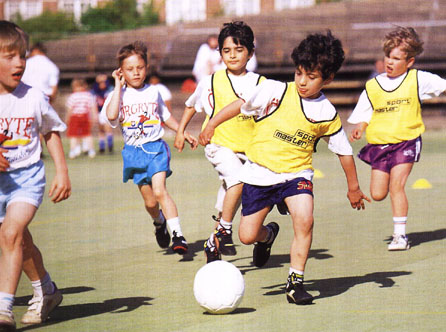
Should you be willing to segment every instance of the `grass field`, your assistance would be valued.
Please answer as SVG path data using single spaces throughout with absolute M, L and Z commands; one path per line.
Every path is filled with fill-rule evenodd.
M 152 223 L 144 209 L 138 190 L 132 183 L 122 184 L 120 153 L 68 161 L 73 190 L 71 199 L 56 205 L 46 199 L 30 227 L 36 242 L 43 254 L 46 267 L 64 295 L 64 301 L 47 323 L 40 326 L 18 326 L 19 331 L 248 331 L 443 331 L 446 325 L 446 245 L 446 226 L 444 222 L 446 213 L 446 157 L 444 132 L 431 132 L 424 135 L 422 159 L 414 168 L 407 186 L 410 205 L 408 232 L 413 247 L 407 252 L 388 252 L 386 244 L 393 230 L 389 200 L 368 204 L 365 212 L 351 209 L 347 199 L 345 179 L 337 157 L 327 150 L 325 143 L 321 142 L 313 164 L 326 175 L 315 181 L 315 220 L 314 239 L 305 275 L 307 288 L 315 297 L 314 304 L 309 306 L 289 305 L 285 299 L 284 288 L 289 266 L 289 250 L 292 234 L 290 218 L 273 211 L 267 219 L 276 221 L 282 226 L 268 265 L 260 269 L 251 266 L 252 246 L 242 246 L 235 236 L 238 254 L 230 259 L 244 274 L 246 290 L 241 306 L 232 314 L 220 316 L 206 315 L 194 300 L 192 287 L 195 273 L 204 264 L 203 243 L 212 230 L 215 198 L 219 183 L 215 172 L 200 151 L 179 154 L 173 151 L 172 164 L 173 174 L 168 180 L 168 188 L 179 208 L 183 231 L 190 245 L 190 252 L 183 257 L 158 247 L 155 240 Z M 20 283 L 14 312 L 19 322 L 31 293 L 31 286 L 24 275 Z M 357 159 L 357 166 L 363 191 L 368 194 L 370 169 Z M 416 190 L 410 187 L 418 178 L 426 178 L 432 185 L 432 189 Z M 50 159 L 46 158 L 48 182 L 52 179 L 53 169 Z M 354 146 L 356 152 L 364 141 Z M 235 230 L 240 221 L 236 217 Z

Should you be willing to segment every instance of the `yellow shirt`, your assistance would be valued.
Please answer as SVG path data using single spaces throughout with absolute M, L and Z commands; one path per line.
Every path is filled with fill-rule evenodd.
M 246 152 L 248 159 L 277 173 L 293 173 L 308 169 L 312 169 L 312 154 L 319 139 L 324 136 L 330 136 L 338 132 L 343 128 L 337 112 L 333 118 L 325 121 L 313 121 L 305 116 L 302 105 L 301 99 L 297 92 L 295 82 L 287 83 L 287 87 L 277 109 L 270 114 L 256 121 L 255 122 L 253 136 L 250 144 Z
M 241 114 L 221 124 L 217 127 L 211 140 L 211 143 L 226 147 L 235 152 L 245 152 L 247 146 L 251 140 L 254 122 L 252 117 Z M 213 95 L 213 99 L 214 110 L 211 116 L 207 116 L 202 127 L 204 129 L 210 118 L 214 117 L 223 107 L 240 98 L 234 90 L 226 70 L 221 70 L 216 72 L 212 76 L 211 83 Z M 257 84 L 265 79 L 263 76 L 259 76 Z
M 372 117 L 366 131 L 366 135 L 368 143 L 373 144 L 394 144 L 413 139 L 419 137 L 425 130 L 421 114 L 421 103 L 418 96 L 418 89 L 417 70 L 413 69 L 409 71 L 399 87 L 392 91 L 387 91 L 383 90 L 376 79 L 369 80 L 366 84 L 366 89 L 367 95 L 373 108 Z

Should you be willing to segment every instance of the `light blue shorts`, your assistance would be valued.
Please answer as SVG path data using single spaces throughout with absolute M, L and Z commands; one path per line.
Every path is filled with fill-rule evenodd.
M 153 175 L 159 172 L 166 172 L 166 177 L 170 176 L 172 172 L 170 168 L 170 160 L 171 156 L 169 147 L 164 140 L 161 139 L 154 142 L 149 142 L 139 146 L 125 145 L 122 154 L 124 166 L 123 167 L 123 182 L 127 182 L 129 179 L 133 179 L 133 182 L 138 185 L 142 185 L 151 184 L 151 180 Z
M 2 222 L 6 214 L 6 209 L 8 205 L 14 202 L 26 202 L 38 208 L 42 202 L 45 190 L 45 171 L 43 162 L 40 161 L 28 167 L 22 168 L 8 172 L 0 172 L 0 223 Z

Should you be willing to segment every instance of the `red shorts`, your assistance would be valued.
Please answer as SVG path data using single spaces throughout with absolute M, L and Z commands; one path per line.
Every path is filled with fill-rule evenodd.
M 90 136 L 91 132 L 89 116 L 90 115 L 87 114 L 83 115 L 73 115 L 70 117 L 68 122 L 67 137 L 83 137 Z

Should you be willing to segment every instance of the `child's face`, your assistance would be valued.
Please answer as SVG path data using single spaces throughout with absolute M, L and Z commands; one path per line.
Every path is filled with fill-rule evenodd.
M 412 66 L 414 62 L 414 57 L 407 59 L 407 52 L 403 51 L 401 45 L 391 50 L 388 56 L 385 56 L 384 63 L 385 61 L 385 69 L 387 76 L 391 78 L 399 76 L 403 74 Z
M 19 84 L 23 75 L 25 69 L 26 63 L 25 55 L 21 55 L 18 50 L 9 51 L 7 50 L 2 50 L 0 53 L 0 94 L 12 93 Z
M 142 57 L 134 53 L 133 55 L 123 60 L 121 67 L 121 72 L 128 86 L 137 89 L 141 88 L 144 84 L 147 72 L 147 65 L 142 58 Z
M 325 80 L 323 79 L 321 74 L 319 70 L 307 71 L 301 67 L 296 69 L 295 76 L 295 82 L 298 93 L 300 97 L 309 99 L 313 99 L 317 98 L 321 95 L 320 91 L 323 86 L 331 82 L 333 78 L 331 77 Z
M 228 37 L 224 40 L 223 47 L 221 53 L 222 59 L 226 66 L 229 72 L 234 75 L 239 75 L 243 74 L 246 70 L 246 65 L 251 56 L 250 55 L 247 48 L 244 46 L 239 44 L 235 44 L 232 37 Z

